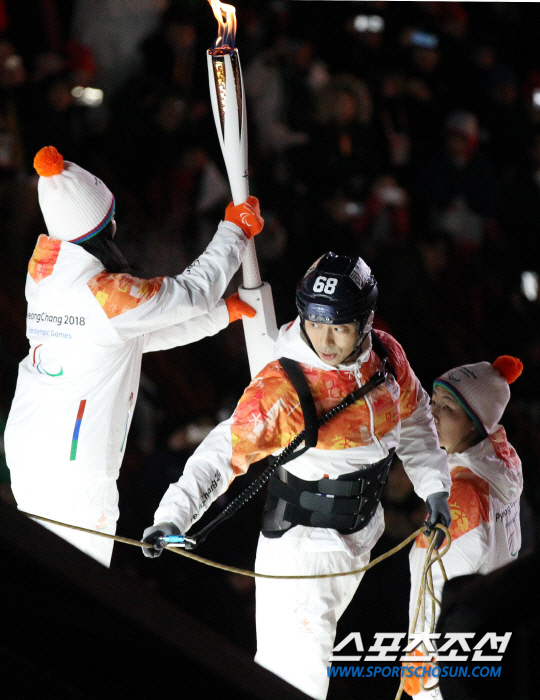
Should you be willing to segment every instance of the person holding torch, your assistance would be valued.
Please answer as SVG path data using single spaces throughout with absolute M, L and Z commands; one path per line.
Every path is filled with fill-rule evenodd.
M 39 175 L 38 190 L 39 201 L 49 235 L 41 235 L 28 266 L 26 287 L 29 354 L 20 364 L 17 386 L 5 432 L 5 450 L 15 498 L 21 511 L 114 535 L 119 514 L 116 484 L 138 393 L 142 354 L 190 343 L 217 332 L 242 315 L 254 312 L 235 295 L 226 301 L 220 300 L 244 255 L 249 239 L 261 231 L 263 224 L 256 197 L 228 208 L 208 248 L 179 276 L 141 279 L 129 274 L 125 261 L 115 243 L 115 197 L 101 180 L 74 163 L 65 160 L 52 145 L 38 151 L 33 163 Z M 114 540 L 50 524 L 49 528 L 106 566 L 110 565 Z

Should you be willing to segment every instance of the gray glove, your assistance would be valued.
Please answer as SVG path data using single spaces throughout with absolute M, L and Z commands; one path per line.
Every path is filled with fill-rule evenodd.
M 428 513 L 428 517 L 425 523 L 427 530 L 427 534 L 430 535 L 436 524 L 440 523 L 449 529 L 451 522 L 451 515 L 448 500 L 449 494 L 446 492 L 438 492 L 432 494 L 427 497 L 426 502 Z M 435 546 L 438 550 L 445 538 L 445 534 L 442 530 L 438 529 L 435 539 Z
M 180 530 L 176 525 L 170 522 L 163 522 L 145 529 L 143 535 L 142 543 L 153 544 L 152 548 L 146 547 L 142 549 L 144 556 L 151 558 L 159 557 L 164 547 L 164 546 L 160 539 L 161 537 L 171 535 L 180 535 Z

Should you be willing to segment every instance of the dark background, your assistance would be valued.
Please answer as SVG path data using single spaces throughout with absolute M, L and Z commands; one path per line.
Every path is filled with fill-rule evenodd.
M 399 339 L 425 389 L 449 367 L 510 354 L 523 360 L 524 374 L 515 384 L 503 423 L 524 464 L 525 490 L 522 503 L 524 551 L 535 549 L 539 518 L 540 352 L 539 301 L 522 289 L 523 272 L 540 273 L 540 102 L 534 103 L 540 84 L 540 9 L 536 3 L 340 2 L 237 1 L 238 43 L 245 78 L 249 124 L 250 189 L 259 199 L 267 227 L 256 241 L 262 276 L 272 287 L 279 326 L 295 317 L 294 286 L 311 263 L 325 251 L 364 256 L 380 284 L 377 325 Z M 14 391 L 18 364 L 26 353 L 24 282 L 27 262 L 44 225 L 39 212 L 33 158 L 40 147 L 53 144 L 64 156 L 101 177 L 116 196 L 117 241 L 140 277 L 179 273 L 202 251 L 212 235 L 230 196 L 209 103 L 205 52 L 216 36 L 216 22 L 206 1 L 149 1 L 4 0 L 0 6 L 0 427 L 5 423 Z M 144 358 L 141 390 L 121 474 L 119 534 L 139 539 L 168 484 L 178 478 L 190 453 L 210 428 L 229 414 L 250 379 L 241 325 L 237 322 L 213 339 Z M 198 617 L 251 654 L 255 649 L 252 580 L 218 572 L 168 554 L 155 561 L 145 560 L 137 549 L 117 544 L 111 568 Z M 407 629 L 408 566 L 406 549 L 367 573 L 355 600 L 339 624 L 338 639 L 355 630 L 371 642 L 374 632 Z M 251 569 L 264 496 L 260 495 L 201 548 L 201 555 Z M 387 530 L 372 555 L 387 551 L 419 526 L 425 513 L 397 460 L 385 496 Z M 105 98 L 98 108 L 81 104 L 71 94 L 74 86 L 101 88 Z M 358 679 L 332 683 L 330 698 L 356 694 Z M 213 515 L 262 468 L 257 464 L 212 510 Z M 370 682 L 370 690 L 391 698 L 395 682 Z M 12 503 L 7 469 L 2 465 L 2 498 Z M 242 282 L 238 273 L 229 292 Z

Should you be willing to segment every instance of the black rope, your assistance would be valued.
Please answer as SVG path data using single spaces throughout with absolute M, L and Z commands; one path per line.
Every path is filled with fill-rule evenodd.
M 208 534 L 224 521 L 232 516 L 256 494 L 263 488 L 277 468 L 282 465 L 301 443 L 304 439 L 305 429 L 303 429 L 284 449 L 272 463 L 243 491 L 212 521 L 198 532 L 189 536 L 192 542 L 185 541 L 185 549 L 192 550 L 205 540 Z M 323 426 L 346 408 L 356 402 L 370 391 L 384 382 L 385 378 L 385 366 L 384 361 L 382 368 L 375 373 L 367 383 L 350 393 L 338 404 L 318 419 L 318 427 Z

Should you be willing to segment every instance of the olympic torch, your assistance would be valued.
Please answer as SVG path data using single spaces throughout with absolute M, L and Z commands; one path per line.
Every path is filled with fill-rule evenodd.
M 225 163 L 234 204 L 239 204 L 245 201 L 249 195 L 247 147 L 247 121 L 243 79 L 238 51 L 234 46 L 236 31 L 236 21 L 235 8 L 218 0 L 208 0 L 219 24 L 219 32 L 214 47 L 208 50 L 207 57 L 211 102 L 218 136 Z M 243 324 L 251 376 L 255 376 L 272 358 L 273 346 L 278 334 L 270 284 L 261 281 L 254 242 L 251 238 L 242 262 L 243 282 L 238 291 L 240 298 L 256 310 L 256 316 L 251 319 L 244 317 Z

